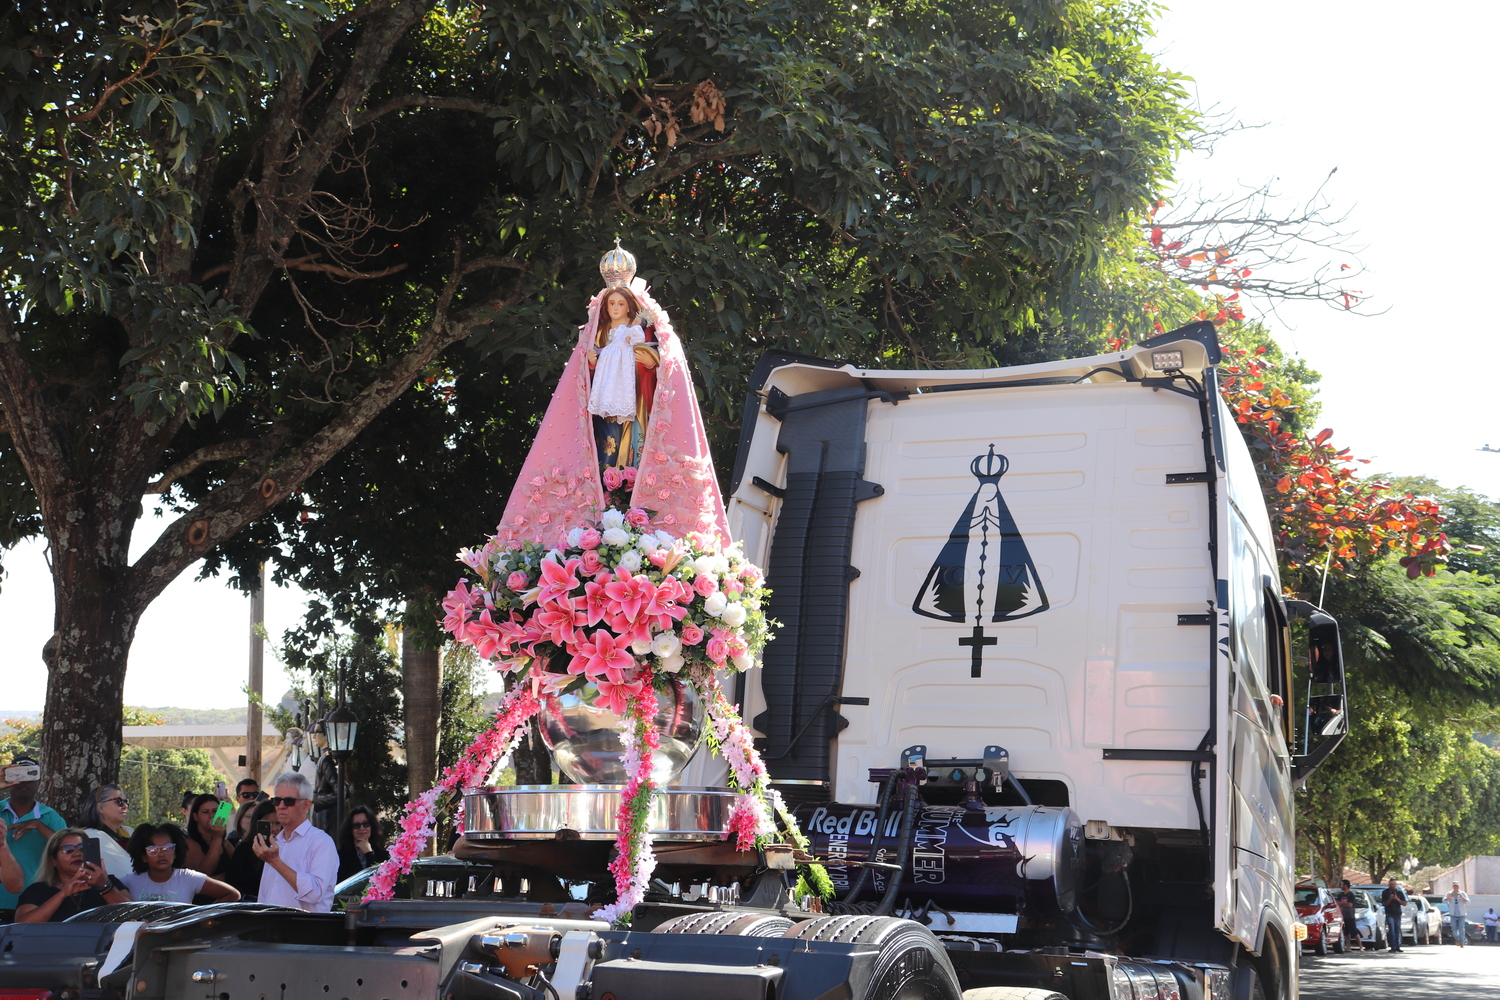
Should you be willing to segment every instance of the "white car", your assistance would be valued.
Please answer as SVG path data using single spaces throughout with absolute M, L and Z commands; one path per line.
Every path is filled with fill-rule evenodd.
M 1389 941 L 1383 912 L 1377 900 L 1370 892 L 1359 889 L 1352 889 L 1355 899 L 1355 922 L 1361 944 L 1366 949 L 1380 950 L 1388 947 Z
M 1413 889 L 1406 889 L 1408 903 L 1403 907 L 1400 922 L 1402 940 L 1417 944 L 1441 943 L 1442 915 L 1430 905 L 1424 896 Z M 1372 884 L 1353 887 L 1368 892 L 1379 909 L 1382 921 L 1384 917 L 1384 910 L 1380 903 L 1381 895 L 1388 886 L 1382 884 Z M 1391 942 L 1399 947 L 1400 942 Z

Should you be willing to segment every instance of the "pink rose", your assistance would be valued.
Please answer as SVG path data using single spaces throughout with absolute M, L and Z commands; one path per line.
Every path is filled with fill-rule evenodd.
M 724 639 L 716 635 L 707 642 L 706 651 L 709 658 L 717 665 L 722 666 L 729 654 L 728 646 Z
M 727 594 L 738 595 L 742 593 L 744 588 L 742 583 L 738 580 L 731 577 L 724 581 L 723 588 Z
M 589 549 L 584 551 L 580 564 L 582 573 L 592 576 L 597 574 L 604 568 L 600 557 L 596 549 Z
M 640 508 L 632 508 L 625 514 L 625 519 L 626 523 L 635 528 L 645 528 L 649 523 L 649 516 L 645 510 Z
M 664 463 L 668 461 L 668 454 L 662 451 L 655 451 L 652 456 L 655 461 L 659 463 Z
M 672 494 L 670 490 L 662 489 L 657 492 L 657 498 L 662 501 L 669 500 Z
M 693 588 L 696 593 L 706 598 L 718 591 L 718 584 L 712 575 L 704 573 L 697 576 L 693 583 Z
M 613 491 L 620 487 L 622 480 L 621 473 L 613 467 L 609 467 L 604 470 L 603 479 L 606 490 Z
M 648 561 L 653 565 L 659 568 L 664 566 L 670 553 L 665 550 L 659 548 L 647 556 Z
M 633 485 L 636 479 L 638 470 L 634 467 L 625 467 L 620 470 L 623 483 L 628 486 Z
M 528 575 L 522 571 L 518 570 L 510 573 L 507 579 L 507 585 L 511 590 L 519 592 L 525 589 L 529 581 Z
M 669 513 L 662 518 L 662 523 L 666 525 L 673 525 L 677 523 L 677 520 L 673 514 Z
M 704 632 L 700 627 L 690 621 L 683 623 L 679 633 L 680 640 L 686 645 L 695 645 L 703 640 Z
M 588 528 L 581 535 L 579 543 L 582 549 L 589 550 L 596 549 L 601 543 L 601 535 L 595 528 Z

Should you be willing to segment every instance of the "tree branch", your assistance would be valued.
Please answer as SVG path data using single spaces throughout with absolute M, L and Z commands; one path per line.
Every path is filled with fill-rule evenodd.
M 208 494 L 196 507 L 173 522 L 130 569 L 125 599 L 141 613 L 177 576 L 213 545 L 228 539 L 298 489 L 411 386 L 425 367 L 446 348 L 469 335 L 471 327 L 490 321 L 490 317 L 454 321 L 447 315 L 462 279 L 480 270 L 502 268 L 529 271 L 529 265 L 511 258 L 484 257 L 464 264 L 456 262 L 437 304 L 433 318 L 413 348 L 392 361 L 383 372 L 342 408 L 338 414 L 285 458 L 269 466 L 269 453 L 260 461 L 248 460 L 234 476 Z M 490 308 L 510 306 L 524 297 L 518 286 L 509 295 L 489 303 Z
M 705 163 L 720 160 L 726 161 L 730 159 L 755 154 L 756 149 L 730 148 L 731 143 L 725 142 L 696 147 L 691 155 L 678 154 L 669 156 L 657 165 L 629 180 L 623 186 L 622 196 L 625 201 L 632 201 L 665 183 Z
M 243 458 L 250 454 L 253 443 L 250 439 L 238 439 L 204 447 L 169 467 L 159 479 L 147 484 L 144 493 L 149 494 L 162 494 L 177 480 L 206 464 L 233 458 Z
M 458 97 L 439 96 L 416 93 L 390 99 L 354 118 L 352 127 L 357 129 L 389 113 L 408 107 L 418 107 L 469 111 L 481 114 L 487 114 L 500 110 L 498 106 L 482 101 Z
M 67 451 L 49 412 L 36 376 L 21 346 L 8 303 L 0 298 L 0 416 L 38 498 L 45 524 L 65 524 L 60 498 L 72 490 L 74 474 Z

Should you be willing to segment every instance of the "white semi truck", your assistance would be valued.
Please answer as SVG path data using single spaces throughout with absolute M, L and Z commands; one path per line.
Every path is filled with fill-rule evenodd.
M 192 907 L 142 903 L 100 908 L 65 924 L 0 927 L 0 988 L 68 1000 L 869 1000 L 1295 1000 L 1298 951 L 1293 903 L 1293 785 L 1331 752 L 1347 727 L 1337 625 L 1319 610 L 1282 596 L 1270 526 L 1248 451 L 1217 392 L 1218 345 L 1211 324 L 1196 324 L 1125 351 L 1073 361 L 977 371 L 877 371 L 780 354 L 764 358 L 751 384 L 730 495 L 731 529 L 767 573 L 778 630 L 760 672 L 741 676 L 736 696 L 758 733 L 769 770 L 835 883 L 832 901 L 795 893 L 796 854 L 738 851 L 689 813 L 658 837 L 656 882 L 623 931 L 588 917 L 611 893 L 609 826 L 511 834 L 488 822 L 496 800 L 527 789 L 471 790 L 457 858 L 427 864 L 396 899 L 320 916 L 243 904 Z M 574 785 L 560 794 L 587 803 L 618 791 Z

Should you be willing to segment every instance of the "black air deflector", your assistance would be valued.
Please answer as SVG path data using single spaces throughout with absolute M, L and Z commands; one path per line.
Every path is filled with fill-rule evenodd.
M 822 787 L 819 797 L 826 797 L 831 777 L 831 741 L 845 723 L 837 711 L 841 690 L 850 583 L 856 574 L 850 565 L 856 505 L 883 493 L 882 487 L 864 480 L 866 411 L 874 394 L 860 385 L 787 397 L 773 389 L 766 411 L 782 420 L 776 448 L 787 456 L 786 479 L 765 573 L 772 594 L 766 613 L 782 625 L 764 652 L 761 683 L 768 708 L 753 723 L 766 736 L 759 744 L 773 780 L 799 782 L 782 790 L 790 798 L 807 798 L 793 789 Z

